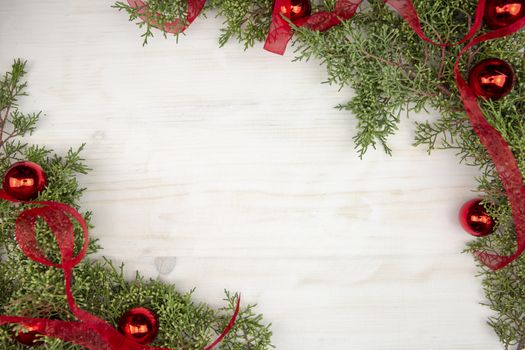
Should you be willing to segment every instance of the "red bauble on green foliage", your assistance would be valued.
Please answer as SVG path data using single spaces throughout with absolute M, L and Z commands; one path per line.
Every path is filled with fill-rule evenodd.
M 119 332 L 129 339 L 144 345 L 151 343 L 156 338 L 159 327 L 158 320 L 155 314 L 149 309 L 142 307 L 135 307 L 126 312 L 121 318 L 118 324 Z
M 471 70 L 469 74 L 469 86 L 477 97 L 482 97 L 488 99 L 496 100 L 501 98 L 508 94 L 512 90 L 515 79 L 515 75 L 511 65 L 502 60 L 495 58 L 490 58 L 479 62 Z
M 25 326 L 25 329 L 19 331 L 14 334 L 14 339 L 21 344 L 32 347 L 43 345 L 45 343 L 39 339 L 42 334 L 39 332 L 37 327 Z
M 525 16 L 525 0 L 487 0 L 485 5 L 484 20 L 485 24 L 491 29 L 500 29 L 516 22 Z
M 12 197 L 19 200 L 31 200 L 36 198 L 40 192 L 42 192 L 46 186 L 46 176 L 44 171 L 38 164 L 27 161 L 22 161 L 14 164 L 8 169 L 4 177 L 3 184 L 3 190 Z
M 286 15 L 289 9 L 290 14 L 290 18 L 293 22 L 294 21 L 301 19 L 310 15 L 311 13 L 311 4 L 309 0 L 291 0 L 291 4 L 290 9 L 284 8 L 286 7 L 281 7 L 280 12 Z
M 463 229 L 473 236 L 480 237 L 488 235 L 494 231 L 495 225 L 495 221 L 486 211 L 481 203 L 482 199 L 474 199 L 465 203 L 460 210 L 459 217 L 460 222 Z

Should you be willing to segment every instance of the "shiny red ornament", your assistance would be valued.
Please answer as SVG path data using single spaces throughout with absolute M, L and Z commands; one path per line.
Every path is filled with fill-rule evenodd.
M 118 324 L 119 332 L 129 339 L 143 345 L 151 343 L 156 337 L 158 332 L 159 326 L 157 318 L 151 310 L 143 307 L 135 307 L 126 312 L 121 318 Z
M 17 331 L 14 335 L 14 339 L 18 342 L 24 345 L 32 347 L 43 345 L 45 343 L 41 340 L 37 340 L 43 335 L 38 331 L 38 327 L 32 326 L 26 325 L 28 326 L 21 326 L 25 329 Z
M 65 286 L 65 295 L 69 309 L 75 317 L 77 321 L 65 321 L 46 318 L 38 318 L 0 314 L 0 325 L 15 324 L 26 327 L 28 326 L 37 327 L 39 331 L 47 337 L 59 339 L 75 344 L 87 349 L 94 350 L 108 349 L 115 350 L 171 350 L 167 348 L 161 348 L 144 345 L 128 338 L 102 319 L 80 308 L 76 303 L 72 290 L 73 269 L 85 258 L 89 245 L 89 232 L 87 223 L 79 212 L 74 208 L 66 204 L 52 201 L 39 201 L 31 202 L 18 200 L 7 194 L 4 190 L 0 190 L 0 199 L 10 202 L 39 205 L 22 211 L 18 216 L 15 223 L 14 232 L 15 239 L 23 253 L 30 259 L 43 265 L 57 268 L 63 271 Z M 36 239 L 35 224 L 38 219 L 44 220 L 56 239 L 61 256 L 61 262 L 57 263 L 49 260 L 41 249 Z M 240 296 L 232 316 L 222 333 L 209 345 L 202 350 L 210 350 L 217 346 L 221 341 L 232 329 L 240 312 Z M 83 232 L 83 244 L 81 249 L 76 253 L 74 243 L 75 239 L 74 222 L 79 224 Z M 148 322 L 154 325 L 150 329 L 158 331 L 158 322 Z M 125 326 L 128 322 L 124 320 L 122 324 Z
M 461 208 L 459 214 L 459 218 L 461 225 L 465 231 L 474 236 L 479 237 L 487 236 L 493 232 L 495 227 L 495 221 L 486 211 L 481 203 L 482 199 L 474 199 L 465 203 Z
M 491 29 L 496 30 L 507 26 L 516 22 L 525 16 L 525 0 L 487 0 L 485 5 L 484 20 L 485 24 Z
M 469 85 L 476 96 L 494 100 L 500 99 L 509 93 L 513 88 L 515 77 L 512 67 L 505 61 L 495 58 L 490 58 L 481 61 L 472 68 L 469 74 Z
M 36 198 L 40 192 L 42 192 L 46 186 L 46 176 L 44 171 L 38 164 L 27 161 L 22 161 L 13 164 L 6 172 L 3 182 L 3 187 L 4 191 L 14 198 L 20 200 L 31 200 Z
M 291 0 L 291 5 L 289 9 L 290 15 L 290 20 L 295 21 L 306 17 L 311 14 L 311 5 L 309 0 Z M 281 6 L 280 12 L 285 15 L 288 15 L 288 10 L 285 6 Z

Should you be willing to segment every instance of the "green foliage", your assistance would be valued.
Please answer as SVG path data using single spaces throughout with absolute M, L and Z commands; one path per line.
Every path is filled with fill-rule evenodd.
M 96 261 L 84 260 L 74 271 L 73 293 L 79 306 L 115 325 L 123 313 L 130 308 L 138 305 L 150 308 L 158 315 L 160 324 L 159 335 L 154 345 L 189 350 L 201 349 L 215 339 L 225 327 L 233 313 L 238 296 L 225 292 L 225 306 L 216 310 L 205 304 L 192 301 L 192 291 L 182 294 L 173 286 L 153 280 L 146 280 L 138 274 L 133 281 L 126 281 L 123 276 L 123 267 L 115 268 L 110 260 Z M 59 156 L 44 147 L 30 145 L 18 139 L 34 130 L 41 113 L 24 114 L 18 110 L 17 102 L 19 97 L 24 96 L 27 85 L 23 80 L 25 62 L 16 59 L 10 72 L 6 74 L 0 84 L 0 128 L 2 137 L 0 141 L 0 173 L 4 173 L 13 161 L 25 159 L 37 162 L 45 169 L 49 184 L 38 200 L 53 200 L 76 206 L 84 190 L 79 186 L 75 176 L 89 172 L 80 155 L 84 145 L 70 151 L 64 156 Z M 19 248 L 13 236 L 16 217 L 27 205 L 16 206 L 6 201 L 0 201 L 0 314 L 55 318 L 66 320 L 75 320 L 66 303 L 62 270 L 41 265 L 28 259 Z M 219 349 L 238 350 L 265 350 L 271 348 L 271 332 L 268 325 L 264 325 L 262 317 L 254 312 L 254 305 L 242 306 L 237 322 L 231 332 L 220 344 Z M 43 222 L 37 222 L 35 231 L 38 242 L 48 258 L 56 262 L 60 260 L 55 238 Z M 0 327 L 0 349 L 11 350 L 27 348 L 13 340 L 14 327 Z M 45 349 L 56 350 L 74 350 L 80 347 L 54 339 L 45 339 Z M 75 226 L 75 245 L 77 252 L 82 244 L 81 229 Z M 89 255 L 101 248 L 91 240 L 88 251 Z M 89 225 L 91 216 L 90 212 L 83 214 Z
M 141 36 L 143 39 L 143 45 L 148 44 L 148 39 L 154 36 L 153 28 L 158 28 L 167 29 L 165 28 L 176 29 L 174 34 L 177 39 L 181 29 L 187 26 L 187 3 L 182 1 L 151 0 L 153 1 L 146 1 L 147 6 L 135 7 L 130 6 L 128 3 L 119 1 L 115 3 L 112 7 L 128 13 L 130 22 L 139 19 L 137 22 L 138 27 L 144 30 L 144 32 Z M 142 21 L 141 18 L 154 19 L 154 21 Z M 168 25 L 173 22 L 177 20 L 177 25 L 175 26 Z M 161 31 L 166 39 L 168 35 L 166 31 Z
M 380 0 L 371 0 L 363 3 L 355 17 L 324 33 L 319 33 L 295 27 L 294 41 L 296 60 L 320 59 L 327 69 L 327 83 L 352 87 L 356 94 L 348 102 L 340 105 L 340 109 L 349 111 L 357 120 L 357 130 L 354 140 L 358 152 L 362 157 L 369 148 L 380 147 L 389 154 L 388 137 L 394 133 L 403 114 L 419 115 L 422 110 L 437 110 L 441 117 L 435 121 L 416 120 L 415 145 L 425 146 L 429 153 L 436 149 L 454 149 L 462 163 L 479 168 L 478 191 L 483 194 L 485 205 L 498 224 L 498 233 L 471 242 L 466 250 L 472 252 L 477 249 L 508 253 L 515 251 L 515 231 L 508 202 L 492 161 L 471 128 L 460 101 L 453 74 L 453 66 L 459 52 L 460 46 L 442 48 L 423 42 L 402 19 Z M 518 83 L 508 97 L 496 102 L 482 101 L 481 107 L 490 122 L 503 136 L 511 147 L 523 174 L 525 170 L 525 64 L 524 48 L 525 35 L 523 31 L 512 36 L 478 45 L 465 56 L 460 66 L 465 75 L 476 62 L 489 57 L 500 57 L 514 66 Z M 507 349 L 525 338 L 525 258 L 523 257 L 501 271 L 493 272 L 480 265 L 480 273 L 487 298 L 486 304 L 497 313 L 489 321 Z M 233 37 L 243 44 L 245 48 L 252 46 L 256 40 L 263 41 L 269 27 L 272 0 L 253 2 L 244 0 L 212 0 L 210 6 L 226 19 L 219 40 L 220 46 Z M 414 0 L 425 33 L 434 41 L 455 42 L 466 34 L 472 23 L 477 0 Z M 332 9 L 336 0 L 313 1 L 319 9 Z M 186 4 L 187 0 L 171 0 L 170 3 Z M 163 0 L 149 0 L 152 5 L 164 2 Z
M 221 28 L 221 34 L 218 42 L 222 46 L 232 38 L 236 38 L 239 42 L 244 44 L 245 49 L 253 46 L 255 42 L 264 40 L 271 21 L 271 16 L 273 9 L 273 0 L 252 1 L 248 0 L 211 0 L 211 7 L 215 8 L 220 16 L 224 17 L 225 28 Z
M 264 40 L 266 33 L 266 29 L 270 24 L 273 5 L 273 0 L 254 1 L 244 0 L 212 0 L 206 6 L 217 10 L 218 14 L 225 17 L 225 27 L 221 29 L 221 34 L 219 40 L 221 46 L 234 37 L 247 48 L 253 46 L 255 42 Z M 146 6 L 136 8 L 125 2 L 119 1 L 112 6 L 120 11 L 127 12 L 130 21 L 134 21 L 144 32 L 141 36 L 143 39 L 143 45 L 148 44 L 148 39 L 154 37 L 154 28 L 165 28 L 166 24 L 178 19 L 184 27 L 187 23 L 187 1 L 177 0 L 173 1 L 159 0 L 150 0 L 145 2 Z M 141 17 L 151 18 L 155 18 L 155 23 L 141 20 Z M 166 38 L 169 34 L 164 30 L 160 30 Z M 180 33 L 175 33 L 177 39 Z
M 352 20 L 325 33 L 316 33 L 301 29 L 296 30 L 297 59 L 320 58 L 328 69 L 328 82 L 342 86 L 351 85 L 357 95 L 340 107 L 349 111 L 358 119 L 358 130 L 355 138 L 356 146 L 361 155 L 370 147 L 379 144 L 390 154 L 386 138 L 396 130 L 401 113 L 412 111 L 414 116 L 423 109 L 437 110 L 441 116 L 437 121 L 416 121 L 415 144 L 426 146 L 429 152 L 435 149 L 455 149 L 460 161 L 480 169 L 478 190 L 482 193 L 488 210 L 498 223 L 498 232 L 485 238 L 474 240 L 466 251 L 485 250 L 506 254 L 516 251 L 515 231 L 508 201 L 492 161 L 472 130 L 464 112 L 455 84 L 453 68 L 460 47 L 442 49 L 424 42 L 417 37 L 410 28 L 381 1 L 377 0 L 364 7 Z M 489 121 L 503 136 L 512 148 L 521 170 L 525 173 L 525 116 L 524 90 L 525 72 L 523 51 L 525 40 L 525 33 L 521 32 L 512 36 L 479 45 L 460 63 L 465 73 L 477 62 L 488 57 L 499 57 L 514 65 L 518 84 L 507 97 L 499 101 L 482 101 L 481 106 Z M 480 265 L 481 274 L 487 300 L 485 304 L 495 311 L 497 315 L 489 319 L 489 323 L 495 330 L 506 348 L 516 344 L 525 336 L 525 290 L 522 283 L 525 271 L 525 259 L 522 257 L 503 270 L 494 272 Z M 425 31 L 432 40 L 452 42 L 459 40 L 468 31 L 477 1 L 452 0 L 414 1 Z

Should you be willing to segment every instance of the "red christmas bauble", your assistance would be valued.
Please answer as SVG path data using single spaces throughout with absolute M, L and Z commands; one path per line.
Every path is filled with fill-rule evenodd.
M 309 0 L 291 0 L 291 5 L 289 9 L 284 6 L 281 7 L 280 12 L 286 15 L 286 14 L 290 13 L 290 20 L 295 21 L 301 19 L 310 15 L 311 13 L 311 5 Z
M 44 344 L 45 343 L 41 340 L 37 340 L 42 334 L 39 332 L 37 327 L 27 326 L 22 326 L 26 329 L 18 331 L 14 335 L 14 339 L 18 342 L 24 345 L 34 347 L 39 346 Z
M 46 178 L 45 173 L 39 165 L 35 163 L 27 161 L 22 161 L 14 164 L 7 170 L 3 182 L 3 187 L 4 191 L 14 198 L 20 200 L 31 200 L 36 198 L 40 192 L 42 192 L 46 186 Z
M 473 236 L 480 237 L 488 235 L 494 231 L 495 223 L 494 219 L 487 213 L 485 209 L 481 203 L 482 199 L 474 199 L 465 203 L 461 208 L 459 214 L 459 219 L 462 227 L 466 231 Z
M 127 338 L 144 345 L 151 343 L 157 335 L 159 327 L 157 318 L 153 312 L 146 308 L 142 307 L 135 307 L 126 312 L 121 318 L 118 324 L 119 332 Z
M 477 97 L 481 97 L 496 100 L 501 98 L 508 94 L 513 88 L 515 77 L 512 67 L 505 61 L 495 58 L 491 58 L 480 61 L 472 68 L 469 74 L 469 86 Z
M 487 26 L 492 29 L 499 29 L 507 26 L 519 20 L 525 16 L 525 0 L 487 0 L 485 7 L 484 17 L 484 21 Z

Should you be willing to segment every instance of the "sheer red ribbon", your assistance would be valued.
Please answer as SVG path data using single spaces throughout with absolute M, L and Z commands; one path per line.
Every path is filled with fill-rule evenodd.
M 460 40 L 454 43 L 435 42 L 426 36 L 423 30 L 416 10 L 411 0 L 383 0 L 401 16 L 418 36 L 426 42 L 442 47 L 454 46 L 466 43 L 457 58 L 454 68 L 455 79 L 468 118 L 476 134 L 491 157 L 504 187 L 511 206 L 516 232 L 517 249 L 514 254 L 507 256 L 477 251 L 476 255 L 482 263 L 494 270 L 500 269 L 506 266 L 522 254 L 525 249 L 525 186 L 516 160 L 509 146 L 500 134 L 485 119 L 474 94 L 459 71 L 459 65 L 462 55 L 473 46 L 482 42 L 499 38 L 512 34 L 525 27 L 525 17 L 518 21 L 508 26 L 476 37 L 482 25 L 486 0 L 479 0 L 476 10 L 474 22 L 466 35 Z M 325 31 L 347 19 L 351 18 L 356 12 L 361 0 L 343 0 L 337 2 L 333 12 L 320 12 L 292 23 L 296 25 L 319 31 Z M 271 24 L 264 48 L 269 51 L 279 54 L 283 54 L 292 35 L 292 31 L 290 25 L 282 16 L 289 18 L 289 11 L 282 15 L 280 8 L 290 8 L 291 0 L 276 0 Z
M 18 217 L 15 224 L 15 238 L 22 251 L 31 259 L 44 265 L 62 269 L 64 274 L 65 292 L 69 309 L 79 321 L 67 321 L 15 316 L 0 315 L 0 325 L 9 324 L 18 324 L 48 337 L 56 338 L 79 345 L 92 350 L 171 350 L 167 348 L 160 348 L 143 345 L 136 343 L 122 335 L 105 321 L 78 307 L 72 293 L 72 280 L 74 267 L 80 263 L 85 256 L 88 246 L 88 227 L 82 216 L 73 208 L 64 204 L 50 201 L 34 202 L 25 202 L 14 199 L 0 189 L 0 198 L 7 201 L 39 205 L 39 207 L 24 210 Z M 42 218 L 47 224 L 55 236 L 61 256 L 61 263 L 54 263 L 47 258 L 36 241 L 34 227 L 38 218 Z M 70 217 L 80 224 L 83 231 L 83 245 L 78 254 L 74 257 L 74 228 Z M 240 302 L 239 298 L 233 315 L 225 329 L 215 341 L 203 350 L 209 350 L 216 346 L 232 328 L 239 312 Z
M 164 23 L 163 28 L 159 28 L 166 32 L 175 34 L 184 32 L 187 28 L 198 16 L 202 10 L 205 4 L 206 0 L 188 0 L 187 17 L 186 22 L 179 19 L 175 19 L 174 21 L 168 23 Z M 128 4 L 132 7 L 138 10 L 139 16 L 142 20 L 148 23 L 153 26 L 158 28 L 159 24 L 155 18 L 148 17 L 148 6 L 141 0 L 127 0 Z
M 358 7 L 362 0 L 337 0 L 334 11 L 330 12 L 319 12 L 293 22 L 296 26 L 308 28 L 308 29 L 322 32 L 327 30 L 354 16 Z M 287 20 L 282 17 L 283 16 L 289 19 L 291 11 L 287 11 L 283 14 L 280 8 L 291 9 L 291 0 L 275 0 L 271 23 L 264 47 L 265 50 L 278 54 L 283 55 L 287 45 L 293 34 L 292 29 Z
M 422 30 L 418 16 L 412 2 L 408 0 L 385 0 L 385 2 L 398 12 L 421 39 L 432 44 L 440 46 L 450 46 L 469 42 L 462 49 L 456 59 L 454 70 L 456 83 L 468 118 L 476 134 L 492 159 L 506 192 L 512 211 L 516 233 L 517 249 L 515 253 L 509 256 L 503 256 L 487 252 L 477 251 L 476 255 L 482 263 L 491 269 L 496 270 L 503 268 L 520 256 L 525 249 L 525 188 L 522 176 L 515 158 L 509 146 L 498 131 L 491 126 L 484 117 L 473 91 L 466 82 L 460 71 L 459 66 L 461 58 L 472 46 L 487 41 L 503 37 L 514 33 L 525 27 L 525 17 L 518 21 L 506 27 L 475 37 L 482 24 L 485 5 L 485 0 L 480 0 L 477 6 L 474 24 L 464 38 L 454 44 L 442 43 L 435 43 L 426 36 Z

